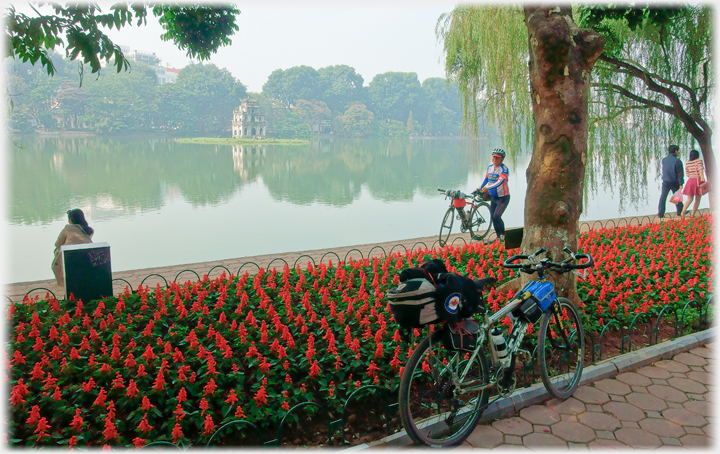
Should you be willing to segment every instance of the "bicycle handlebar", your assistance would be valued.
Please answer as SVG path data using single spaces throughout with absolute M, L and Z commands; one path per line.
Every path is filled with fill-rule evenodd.
M 445 197 L 460 198 L 474 198 L 477 197 L 473 194 L 466 194 L 459 190 L 452 190 L 438 189 L 438 191 L 444 193 Z
M 518 269 L 529 274 L 546 269 L 550 269 L 559 272 L 566 272 L 575 269 L 585 269 L 593 266 L 594 262 L 590 254 L 574 254 L 567 246 L 562 250 L 571 256 L 559 263 L 553 262 L 546 258 L 542 259 L 539 263 L 535 263 L 534 258 L 540 254 L 548 251 L 544 247 L 530 255 L 525 255 L 519 254 L 511 257 L 504 261 L 503 266 L 510 269 Z M 512 263 L 521 259 L 530 261 L 530 263 Z M 570 261 L 579 261 L 586 258 L 586 263 L 580 263 L 574 264 Z

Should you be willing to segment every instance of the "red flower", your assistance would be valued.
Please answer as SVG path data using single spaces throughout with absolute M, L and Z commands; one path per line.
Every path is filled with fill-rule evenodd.
M 78 445 L 77 444 L 77 440 L 76 436 L 73 436 L 69 438 L 68 442 L 68 446 L 70 450 L 73 450 L 74 446 Z
M 43 437 L 46 437 L 50 435 L 46 431 L 51 428 L 50 427 L 45 417 L 42 417 L 38 422 L 37 426 L 34 432 L 32 432 L 38 434 L 37 436 L 36 443 L 40 441 Z
M 81 410 L 78 408 L 76 408 L 74 417 L 70 425 L 76 432 L 81 432 L 82 427 L 84 423 L 84 419 L 80 416 Z
M 88 392 L 92 389 L 96 387 L 96 385 L 93 378 L 92 377 L 86 382 L 82 383 L 82 389 L 84 392 Z
M 145 411 L 147 411 L 151 408 L 155 407 L 155 406 L 151 404 L 147 396 L 143 396 L 141 404 L 141 409 Z
M 183 419 L 185 415 L 185 413 L 180 403 L 178 403 L 174 412 L 174 413 L 176 416 L 176 420 L 178 420 L 178 421 Z
M 137 365 L 135 361 L 135 355 L 133 355 L 131 351 L 125 359 L 125 366 L 129 369 L 131 369 Z M 115 349 L 112 350 L 115 351 Z
M 133 439 L 133 443 L 135 447 L 135 449 L 139 449 L 144 446 L 147 442 L 147 441 L 148 440 L 137 437 Z
M 103 431 L 103 435 L 107 441 L 109 441 L 114 439 L 118 439 L 119 437 L 116 427 L 112 420 L 106 417 L 105 422 L 105 428 Z
M 153 388 L 155 392 L 160 392 L 164 390 L 165 381 L 164 378 L 163 373 L 163 369 L 161 368 L 158 372 L 158 373 L 155 380 Z
M 80 356 L 78 352 L 74 346 L 71 350 L 70 357 L 71 360 L 76 360 L 80 359 Z
M 245 356 L 248 358 L 252 358 L 254 356 L 260 355 L 256 348 L 254 342 L 252 342 L 250 347 L 249 347 L 247 352 Z
M 266 358 L 262 357 L 262 362 L 259 366 L 259 367 L 263 373 L 267 373 L 271 366 L 267 361 Z
M 214 381 L 215 380 L 211 378 L 208 383 L 204 386 L 203 391 L 203 395 L 212 394 L 213 394 L 217 387 Z
M 310 368 L 309 375 L 311 379 L 315 378 L 319 375 L 320 371 L 317 360 L 315 360 L 311 366 Z
M 172 431 L 172 442 L 176 444 L 177 444 L 178 440 L 183 437 L 183 434 L 182 429 L 178 421 L 176 423 Z
M 134 398 L 137 394 L 138 393 L 138 389 L 133 379 L 130 379 L 130 381 L 127 388 L 126 396 L 132 398 Z
M 140 364 L 136 373 L 136 377 L 141 377 L 147 375 L 146 371 L 145 373 L 145 368 L 143 364 Z
M 61 395 L 60 388 L 56 386 L 53 395 L 53 400 L 58 401 L 62 400 L 61 399 Z
M 145 414 L 142 419 L 137 428 L 141 431 L 141 432 L 146 433 L 152 430 L 153 426 L 149 425 L 148 421 L 147 420 L 147 414 Z
M 34 405 L 30 413 L 30 415 L 26 422 L 27 425 L 34 425 L 39 422 L 39 421 L 41 417 L 39 411 L 39 406 L 35 405 Z
M 44 372 L 42 369 L 42 364 L 41 362 L 37 362 L 34 366 L 31 375 L 31 380 L 35 381 L 40 379 L 44 376 Z
M 227 398 L 226 398 L 225 402 L 232 406 L 233 405 L 238 401 L 238 398 L 234 390 L 232 388 L 229 393 Z
M 234 416 L 242 419 L 246 418 L 241 406 L 237 406 Z
M 383 351 L 383 346 L 382 342 L 377 342 L 376 350 L 375 353 L 375 357 L 376 359 L 382 357 L 384 352 Z
M 259 407 L 266 404 L 267 402 L 267 397 L 268 397 L 265 390 L 265 386 L 264 385 L 260 387 L 260 388 L 254 397 L 254 399 L 256 402 L 256 406 Z
M 102 406 L 104 407 L 107 396 L 107 394 L 104 388 L 101 388 L 101 389 L 97 397 L 93 403 L 93 405 L 97 405 Z
M 214 432 L 215 426 L 213 421 L 211 415 L 206 415 L 203 435 L 208 435 Z
M 377 372 L 379 369 L 379 367 L 375 365 L 374 361 L 371 361 L 369 366 L 368 369 L 367 375 L 373 377 L 377 374 Z
M 178 393 L 177 397 L 178 403 L 183 403 L 181 402 L 187 401 L 187 396 L 185 387 L 182 387 Z
M 145 351 L 142 356 L 148 363 L 152 360 L 156 358 L 157 358 L 152 349 L 152 347 L 149 343 L 146 347 Z
M 201 416 L 203 415 L 205 411 L 209 409 L 209 405 L 206 399 L 204 398 L 202 398 L 199 405 L 202 410 L 201 415 Z

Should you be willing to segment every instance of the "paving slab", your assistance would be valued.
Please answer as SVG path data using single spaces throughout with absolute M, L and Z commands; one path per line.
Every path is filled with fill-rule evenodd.
M 694 449 L 712 447 L 714 440 L 714 410 L 712 402 L 716 386 L 695 380 L 710 381 L 711 376 L 705 372 L 693 371 L 687 362 L 699 363 L 708 359 L 688 352 L 694 350 L 704 354 L 715 350 L 701 345 L 708 344 L 714 337 L 714 329 L 687 336 L 674 342 L 675 351 L 670 344 L 654 349 L 655 361 L 650 364 L 643 364 L 648 355 L 638 358 L 636 369 L 617 372 L 613 378 L 605 377 L 592 381 L 583 380 L 573 396 L 563 402 L 546 395 L 544 401 L 516 409 L 515 413 L 480 425 L 473 433 L 471 442 L 463 446 L 502 449 L 523 447 L 533 450 L 544 450 L 555 447 L 572 450 L 627 449 Z M 627 356 L 612 364 L 626 365 L 631 363 Z M 538 396 L 538 389 L 527 390 L 535 400 Z M 513 399 L 516 405 L 522 405 L 523 397 Z M 607 362 L 589 367 L 607 367 Z M 665 380 L 667 384 L 659 384 L 652 380 Z M 502 444 L 496 443 L 503 436 Z M 681 361 L 674 360 L 681 355 Z M 669 352 L 669 358 L 663 358 Z

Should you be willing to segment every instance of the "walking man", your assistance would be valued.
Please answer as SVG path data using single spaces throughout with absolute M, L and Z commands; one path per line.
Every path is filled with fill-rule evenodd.
M 661 160 L 662 170 L 662 187 L 658 210 L 658 217 L 663 218 L 665 214 L 666 202 L 668 193 L 673 193 L 679 189 L 684 183 L 684 174 L 682 162 L 678 159 L 679 149 L 678 145 L 670 145 L 668 149 L 670 154 Z M 681 214 L 683 205 L 682 201 L 676 205 L 678 217 Z

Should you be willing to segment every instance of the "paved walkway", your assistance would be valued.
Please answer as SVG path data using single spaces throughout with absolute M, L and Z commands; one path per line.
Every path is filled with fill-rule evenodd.
M 149 275 L 158 274 L 169 282 L 177 277 L 179 281 L 192 280 L 196 276 L 184 270 L 193 270 L 201 276 L 217 266 L 224 266 L 234 274 L 246 262 L 254 262 L 259 266 L 267 268 L 271 261 L 280 258 L 284 260 L 291 266 L 304 255 L 310 256 L 317 264 L 324 255 L 323 263 L 327 263 L 331 259 L 335 264 L 338 260 L 336 254 L 341 261 L 350 253 L 349 257 L 359 258 L 361 253 L 366 258 L 371 251 L 373 256 L 383 255 L 383 251 L 376 247 L 381 246 L 386 253 L 403 251 L 403 247 L 395 247 L 400 244 L 407 249 L 422 247 L 432 248 L 438 236 L 400 240 L 380 243 L 325 249 L 246 257 L 208 262 L 113 272 L 113 278 L 128 281 L 134 290 L 145 279 L 144 285 L 154 287 L 158 282 L 164 287 L 164 281 L 155 275 L 145 280 Z M 20 302 L 29 291 L 38 288 L 50 289 L 59 299 L 65 295 L 64 288 L 57 285 L 54 279 L 6 284 L 2 293 L 13 301 Z M 668 213 L 662 221 L 656 215 L 634 216 L 601 220 L 581 221 L 581 232 L 603 225 L 619 225 L 666 221 L 677 218 L 675 214 Z M 121 293 L 127 284 L 117 280 L 114 284 L 114 293 Z M 460 237 L 467 242 L 470 235 L 457 233 L 450 236 L 449 243 Z M 43 298 L 47 290 L 33 291 L 32 296 L 39 295 Z M 224 269 L 216 268 L 209 277 L 213 277 L 222 273 Z M 252 274 L 256 268 L 249 264 L 242 270 L 249 270 Z M 309 259 L 305 256 L 300 262 L 304 268 Z M 492 230 L 487 238 L 493 241 L 496 237 Z M 701 209 L 700 214 L 708 214 L 709 209 Z M 278 261 L 273 265 L 284 266 L 282 262 Z M 455 244 L 463 244 L 459 239 Z
M 670 360 L 661 360 L 631 372 L 626 372 L 579 387 L 572 397 L 562 402 L 555 399 L 521 409 L 518 414 L 478 426 L 460 448 L 563 449 L 584 449 L 673 448 L 708 449 L 716 445 L 716 418 L 714 408 L 717 397 L 713 376 L 715 370 L 718 344 L 713 341 L 689 351 L 676 354 Z

